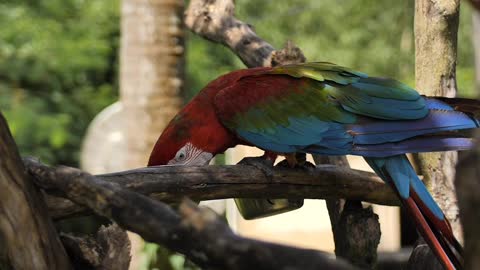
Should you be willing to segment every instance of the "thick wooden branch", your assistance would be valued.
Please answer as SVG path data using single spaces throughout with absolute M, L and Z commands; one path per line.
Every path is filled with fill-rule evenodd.
M 56 269 L 60 270 L 71 269 L 70 262 L 49 217 L 45 204 L 41 198 L 41 194 L 34 186 L 25 170 L 3 115 L 0 112 L 0 269 L 35 269 L 44 270 Z
M 117 183 L 131 190 L 168 203 L 178 202 L 185 196 L 197 200 L 206 200 L 230 198 L 308 198 L 312 199 L 341 198 L 364 201 L 386 205 L 399 205 L 397 198 L 390 188 L 374 174 L 367 172 L 328 165 L 323 165 L 316 168 L 297 170 L 275 167 L 270 174 L 252 166 L 241 165 L 233 166 L 206 166 L 200 167 L 166 166 L 151 167 L 95 176 L 99 179 L 113 183 Z M 52 215 L 56 219 L 74 215 L 82 214 L 86 209 L 65 200 L 48 196 L 47 202 Z M 29 172 L 39 178 L 38 171 L 43 165 L 28 159 L 24 159 L 25 164 Z M 54 196 L 57 191 L 54 187 L 45 191 Z
M 235 18 L 234 13 L 235 6 L 233 0 L 191 0 L 189 5 L 185 13 L 185 23 L 188 28 L 195 33 L 209 40 L 226 45 L 228 47 L 238 55 L 245 65 L 249 67 L 264 66 L 270 66 L 271 59 L 271 55 L 274 50 L 273 46 L 268 43 L 257 36 L 251 26 Z
M 180 205 L 178 214 L 165 204 L 129 190 L 119 185 L 88 174 L 77 169 L 67 167 L 51 168 L 38 163 L 33 160 L 27 160 L 31 172 L 34 172 L 36 183 L 43 188 L 50 190 L 57 190 L 64 196 L 79 204 L 94 210 L 97 214 L 105 216 L 113 220 L 123 228 L 137 233 L 149 241 L 159 243 L 170 249 L 184 254 L 200 266 L 210 269 L 300 269 L 304 270 L 313 269 L 353 269 L 353 267 L 340 260 L 335 260 L 330 256 L 315 250 L 299 249 L 240 237 L 234 234 L 226 224 L 212 211 L 207 208 L 199 208 L 193 203 L 187 200 Z M 125 179 L 136 176 L 132 174 L 124 174 Z M 148 175 L 145 171 L 142 175 Z

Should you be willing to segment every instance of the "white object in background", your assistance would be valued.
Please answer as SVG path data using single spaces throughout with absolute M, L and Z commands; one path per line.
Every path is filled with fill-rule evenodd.
M 125 165 L 127 153 L 126 142 L 126 138 L 124 134 L 124 119 L 123 114 L 124 108 L 121 102 L 116 102 L 100 112 L 91 123 L 86 133 L 82 146 L 80 157 L 81 168 L 86 171 L 92 174 L 99 174 L 113 172 L 123 169 Z

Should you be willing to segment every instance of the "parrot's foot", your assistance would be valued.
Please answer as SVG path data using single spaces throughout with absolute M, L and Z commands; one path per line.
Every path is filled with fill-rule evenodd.
M 280 162 L 275 166 L 284 167 L 285 167 L 297 169 L 304 169 L 315 168 L 316 166 L 306 160 L 306 154 L 302 153 L 294 153 L 296 154 L 292 154 L 286 155 L 286 159 Z
M 276 166 L 281 167 L 283 167 L 295 169 L 308 169 L 317 167 L 312 163 L 307 161 L 305 163 L 301 164 L 298 163 L 293 165 L 293 166 L 285 159 L 278 163 Z
M 268 178 L 272 176 L 273 176 L 273 168 L 274 160 L 268 159 L 267 159 L 263 156 L 259 156 L 261 157 L 246 157 L 241 160 L 238 164 L 245 165 L 249 165 L 254 167 L 262 171 Z

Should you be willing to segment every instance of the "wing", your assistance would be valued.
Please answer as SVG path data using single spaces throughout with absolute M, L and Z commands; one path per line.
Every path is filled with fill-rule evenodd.
M 302 151 L 326 154 L 350 154 L 356 141 L 370 144 L 369 140 L 377 144 L 402 140 L 428 131 L 408 130 L 409 120 L 423 119 L 430 112 L 424 99 L 413 89 L 395 80 L 369 77 L 361 73 L 329 63 L 320 62 L 295 65 L 282 66 L 241 78 L 236 82 L 219 92 L 215 98 L 215 104 L 218 116 L 224 125 L 243 139 L 263 149 L 283 153 Z M 388 134 L 388 130 L 377 130 L 383 124 L 390 123 L 390 129 L 406 131 L 400 135 Z M 375 122 L 373 130 L 361 128 Z M 395 124 L 399 122 L 404 125 Z

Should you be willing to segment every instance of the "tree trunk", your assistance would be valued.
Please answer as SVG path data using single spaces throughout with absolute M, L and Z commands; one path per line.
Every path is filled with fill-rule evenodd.
M 416 89 L 423 94 L 431 96 L 442 96 L 453 97 L 456 93 L 456 78 L 457 34 L 459 18 L 459 0 L 416 0 L 414 29 L 415 37 L 415 61 Z M 457 159 L 457 152 L 448 152 L 444 153 L 436 153 L 420 154 L 414 157 L 419 171 L 424 177 L 424 182 L 452 225 L 454 233 L 458 239 L 462 238 L 457 202 L 454 187 L 455 166 Z
M 179 110 L 183 103 L 182 94 L 183 82 L 184 50 L 182 17 L 184 6 L 184 1 L 158 0 L 153 1 L 145 0 L 123 0 L 121 11 L 120 83 L 120 100 L 123 107 L 125 144 L 126 148 L 124 160 L 125 164 L 120 169 L 136 168 L 145 166 L 154 143 L 164 128 Z M 143 245 L 141 240 L 132 236 L 131 238 L 133 253 L 131 268 L 135 268 L 139 261 L 136 255 Z
M 120 76 L 120 100 L 125 107 L 126 127 L 128 154 L 126 167 L 132 168 L 145 166 L 154 143 L 168 122 L 179 110 L 183 102 L 181 95 L 183 84 L 184 49 L 182 23 L 181 17 L 183 13 L 184 5 L 183 1 L 159 0 L 154 1 L 140 0 L 123 0 L 122 4 L 121 25 Z
M 416 83 L 416 89 L 425 95 L 454 97 L 456 93 L 456 77 L 457 35 L 459 15 L 459 1 L 443 0 L 434 1 L 426 0 L 417 0 L 415 8 L 415 51 L 416 63 L 415 67 Z M 445 153 L 418 154 L 418 163 L 420 172 L 424 177 L 425 183 L 451 223 L 456 236 L 461 239 L 461 233 L 458 210 L 453 181 L 455 173 L 455 166 L 457 159 L 457 153 L 453 152 Z
M 60 241 L 56 231 L 49 217 L 46 206 L 39 191 L 34 186 L 25 170 L 3 115 L 0 112 L 0 220 L 0 269 L 20 269 L 57 270 L 71 269 L 70 261 Z

